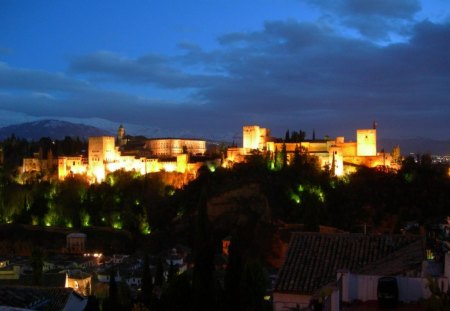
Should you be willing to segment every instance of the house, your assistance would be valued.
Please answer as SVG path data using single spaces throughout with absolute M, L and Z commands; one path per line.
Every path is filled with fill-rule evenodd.
M 402 279 L 399 285 L 420 287 L 424 284 L 422 272 L 422 264 L 425 258 L 425 242 L 422 236 L 390 235 L 371 235 L 339 233 L 328 234 L 322 233 L 293 233 L 286 256 L 278 276 L 273 294 L 273 304 L 274 310 L 279 311 L 297 307 L 303 308 L 308 306 L 313 298 L 324 299 L 328 297 L 339 305 L 339 300 L 342 295 L 342 301 L 350 302 L 354 300 L 372 299 L 374 291 L 376 301 L 376 283 L 379 277 L 388 275 L 392 276 L 405 277 L 404 283 Z M 418 290 L 415 296 L 399 296 L 407 301 L 424 297 L 426 293 Z M 364 278 L 363 275 L 370 276 L 371 283 L 361 283 Z M 407 292 L 407 288 L 400 288 L 400 293 Z M 364 295 L 362 292 L 366 286 L 370 287 Z
M 86 234 L 82 233 L 71 233 L 66 236 L 66 247 L 69 253 L 76 254 L 81 254 L 85 252 L 86 236 L 87 238 Z
M 110 272 L 106 270 L 101 270 L 97 272 L 97 280 L 102 283 L 109 283 L 110 279 Z M 122 276 L 121 276 L 119 271 L 117 270 L 114 278 L 116 282 L 121 282 L 122 280 Z
M 92 282 L 92 278 L 90 274 L 88 273 L 83 272 L 80 270 L 68 270 L 66 274 L 66 280 L 65 287 L 72 288 L 79 294 L 83 296 L 89 296 L 91 293 Z

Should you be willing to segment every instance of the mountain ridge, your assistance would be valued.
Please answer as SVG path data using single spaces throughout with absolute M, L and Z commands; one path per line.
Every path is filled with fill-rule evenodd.
M 49 137 L 53 139 L 63 139 L 67 136 L 85 139 L 91 136 L 116 136 L 113 132 L 101 127 L 85 124 L 53 119 L 39 120 L 10 125 L 0 128 L 0 140 L 4 140 L 14 134 L 16 137 L 31 140 L 38 140 L 43 137 Z M 402 155 L 407 155 L 412 153 L 419 154 L 429 153 L 435 155 L 450 155 L 450 140 L 440 140 L 423 137 L 413 137 L 411 138 L 379 138 L 377 144 L 377 151 L 385 150 L 387 152 L 391 152 L 394 147 L 399 145 Z M 182 133 L 168 135 L 164 132 L 158 131 L 159 137 L 185 137 Z M 206 139 L 210 142 L 226 142 L 226 139 Z M 155 132 L 150 137 L 156 138 Z
M 52 139 L 63 139 L 67 136 L 85 139 L 91 136 L 113 135 L 109 131 L 92 126 L 79 123 L 75 123 L 53 119 L 44 119 L 46 120 L 41 120 L 15 124 L 0 128 L 0 139 L 3 140 L 13 135 L 19 138 L 30 140 L 38 140 L 43 137 L 49 137 Z

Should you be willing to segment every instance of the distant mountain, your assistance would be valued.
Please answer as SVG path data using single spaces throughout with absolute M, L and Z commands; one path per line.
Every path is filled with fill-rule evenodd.
M 53 139 L 62 139 L 67 136 L 73 137 L 86 138 L 92 136 L 113 135 L 110 132 L 99 128 L 82 124 L 77 124 L 65 121 L 55 120 L 40 120 L 38 121 L 30 122 L 7 126 L 0 129 L 0 140 L 3 140 L 13 134 L 17 137 L 29 140 L 38 140 L 43 137 L 49 137 Z
M 378 143 L 378 150 L 384 149 L 387 152 L 391 152 L 394 146 L 399 145 L 402 155 L 407 155 L 411 153 L 419 154 L 423 154 L 428 153 L 434 155 L 450 155 L 450 141 L 436 140 L 431 139 L 427 138 L 418 138 L 396 139 L 384 138 L 386 139 L 380 139 Z

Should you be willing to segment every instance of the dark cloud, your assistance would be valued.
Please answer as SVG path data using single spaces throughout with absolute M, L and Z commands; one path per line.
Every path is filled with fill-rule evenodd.
M 389 33 L 395 33 L 403 36 L 409 34 L 411 24 L 412 26 L 414 15 L 421 10 L 421 6 L 418 0 L 380 0 L 372 1 L 350 0 L 309 0 L 308 2 L 314 6 L 318 7 L 322 12 L 325 20 L 345 26 L 356 30 L 363 36 L 379 40 L 389 40 Z
M 367 1 L 355 0 L 309 0 L 309 2 L 325 10 L 334 11 L 341 14 L 347 15 L 370 16 L 380 16 L 388 18 L 395 18 L 410 19 L 422 8 L 418 0 L 394 0 L 396 1 L 388 0 Z
M 24 69 L 11 68 L 6 64 L 0 62 L 0 89 L 9 89 L 41 91 L 47 91 L 51 90 L 56 91 L 79 91 L 90 87 L 88 83 L 74 79 L 62 73 L 50 73 L 45 71 Z
M 345 38 L 312 25 L 292 22 L 267 23 L 263 31 L 259 32 L 239 34 L 235 33 L 221 42 L 229 48 L 224 51 L 217 51 L 215 59 L 221 59 L 224 67 L 231 78 L 205 90 L 200 90 L 197 95 L 213 105 L 250 114 L 257 111 L 261 114 L 275 114 L 296 116 L 300 124 L 316 112 L 323 120 L 339 124 L 342 119 L 355 123 L 355 119 L 360 118 L 370 124 L 372 118 L 378 116 L 386 118 L 386 111 L 395 118 L 409 120 L 404 124 L 413 124 L 410 117 L 401 117 L 407 112 L 416 116 L 427 115 L 428 120 L 419 119 L 422 125 L 429 123 L 431 128 L 436 128 L 429 110 L 440 111 L 446 118 L 450 118 L 448 107 L 450 96 L 448 89 L 450 82 L 450 58 L 448 54 L 449 48 L 450 24 L 440 25 L 425 21 L 416 25 L 412 30 L 410 42 L 381 46 L 362 40 Z M 441 122 L 437 123 L 444 127 L 442 134 L 449 134 L 449 126 Z M 309 116 L 305 117 L 305 110 Z
M 174 60 L 164 56 L 152 54 L 146 55 L 137 59 L 128 59 L 109 52 L 98 52 L 93 54 L 77 58 L 72 61 L 70 69 L 74 72 L 85 74 L 94 74 L 107 80 L 113 79 L 128 83 L 147 83 L 168 88 L 181 88 L 204 87 L 208 86 L 211 80 L 221 78 L 218 76 L 213 76 L 191 73 L 187 73 L 177 69 L 176 64 L 170 63 Z M 183 48 L 187 48 L 186 43 Z
M 324 26 L 292 21 L 267 21 L 261 31 L 226 34 L 218 38 L 221 48 L 206 51 L 190 43 L 181 43 L 183 54 L 171 57 L 150 54 L 136 59 L 124 58 L 112 53 L 101 52 L 73 59 L 69 74 L 61 74 L 11 68 L 4 64 L 0 65 L 0 90 L 6 90 L 0 97 L 0 109 L 13 110 L 40 116 L 54 115 L 87 118 L 98 117 L 113 121 L 141 124 L 162 128 L 171 128 L 196 136 L 211 137 L 220 133 L 239 132 L 243 124 L 257 123 L 273 129 L 275 135 L 283 133 L 287 128 L 307 130 L 309 136 L 314 127 L 318 135 L 342 135 L 353 137 L 355 128 L 371 127 L 373 119 L 377 120 L 385 133 L 394 135 L 417 136 L 425 132 L 438 138 L 450 135 L 449 118 L 450 86 L 450 24 L 440 24 L 424 21 L 411 28 L 411 36 L 407 42 L 380 46 L 368 40 L 345 37 Z M 181 89 L 190 90 L 190 96 L 181 101 L 162 101 L 148 96 L 108 90 L 96 84 L 98 76 L 106 81 L 127 82 L 142 86 L 153 84 L 175 92 Z M 77 72 L 77 79 L 70 76 L 72 72 Z

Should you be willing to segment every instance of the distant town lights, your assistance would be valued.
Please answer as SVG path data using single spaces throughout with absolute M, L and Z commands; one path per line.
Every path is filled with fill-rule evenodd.
M 93 254 L 89 253 L 84 253 L 83 256 L 86 257 L 92 257 L 99 258 L 103 256 L 102 253 L 91 253 Z

